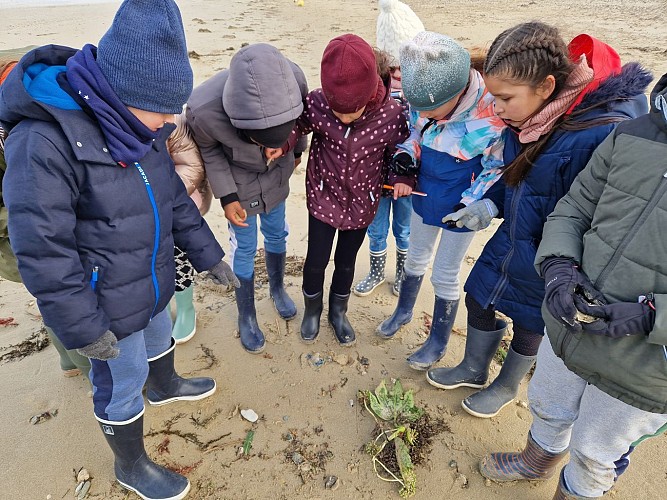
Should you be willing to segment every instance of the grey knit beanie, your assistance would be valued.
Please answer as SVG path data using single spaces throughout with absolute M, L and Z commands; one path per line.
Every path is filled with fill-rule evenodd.
M 468 82 L 470 71 L 470 55 L 466 50 L 450 37 L 436 33 L 425 31 L 418 34 L 411 40 L 402 45 L 400 51 L 400 61 L 403 91 L 405 96 L 412 108 L 418 111 L 425 111 L 437 108 L 450 100 L 465 88 Z
M 169 114 L 179 114 L 191 93 L 193 86 L 193 75 L 189 61 L 183 24 L 179 10 L 174 0 L 125 0 L 118 10 L 111 26 L 99 42 L 97 53 L 97 63 L 111 87 L 125 105 L 148 111 Z

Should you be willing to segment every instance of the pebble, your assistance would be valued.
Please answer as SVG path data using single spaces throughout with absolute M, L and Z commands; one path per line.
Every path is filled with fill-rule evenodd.
M 484 482 L 484 483 L 486 487 L 490 487 L 492 485 L 492 481 L 490 479 L 486 478 Z
M 77 477 L 77 482 L 81 482 L 90 479 L 90 476 L 87 470 L 88 469 L 83 468 L 78 472 Z
M 258 419 L 259 418 L 257 414 L 254 410 L 250 409 L 245 409 L 240 411 L 242 417 L 246 420 L 252 423 L 255 423 Z
M 516 404 L 520 407 L 526 409 L 528 409 L 528 404 L 527 402 L 523 400 L 518 400 Z
M 349 364 L 350 359 L 348 355 L 346 354 L 338 354 L 333 357 L 333 361 L 342 366 L 347 366 L 345 365 Z
M 452 468 L 456 468 L 458 465 L 456 461 L 455 460 L 451 460 L 449 463 L 449 467 Z
M 339 487 L 340 483 L 340 482 L 337 476 L 331 475 L 326 477 L 325 478 L 325 489 L 328 489 L 334 491 Z
M 455 482 L 460 488 L 467 488 L 468 486 L 468 480 L 466 476 L 460 473 L 457 473 L 456 477 Z
M 352 399 L 350 399 L 349 402 L 350 407 L 354 407 L 354 400 Z
M 52 495 L 50 494 L 49 494 L 46 496 L 46 500 L 50 500 L 52 499 Z
M 297 465 L 300 465 L 304 461 L 303 457 L 300 453 L 296 452 L 294 452 L 291 457 L 293 462 Z

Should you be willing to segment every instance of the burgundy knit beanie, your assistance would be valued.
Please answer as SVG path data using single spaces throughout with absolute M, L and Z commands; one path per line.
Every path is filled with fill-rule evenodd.
M 323 92 L 331 108 L 335 111 L 341 113 L 353 113 L 369 103 L 377 91 L 379 78 L 374 51 L 370 45 L 357 35 L 351 34 L 346 34 L 335 38 L 329 42 L 324 52 L 321 64 L 321 81 Z

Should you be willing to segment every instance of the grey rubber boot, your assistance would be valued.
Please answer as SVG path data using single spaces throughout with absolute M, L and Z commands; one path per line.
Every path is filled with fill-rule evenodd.
M 433 368 L 428 370 L 426 377 L 429 384 L 442 389 L 453 389 L 461 387 L 483 388 L 487 381 L 490 363 L 506 331 L 506 323 L 501 320 L 496 320 L 496 331 L 484 331 L 468 326 L 464 358 L 459 365 L 451 368 Z
M 542 449 L 533 439 L 529 432 L 526 445 L 522 452 L 504 452 L 492 453 L 481 460 L 479 466 L 480 473 L 486 478 L 494 481 L 501 482 L 524 480 L 536 481 L 549 479 L 554 475 L 558 464 L 566 455 L 567 451 L 555 454 Z
M 415 276 L 404 274 L 401 286 L 401 291 L 396 308 L 390 317 L 384 320 L 376 329 L 376 334 L 384 339 L 393 337 L 402 326 L 408 323 L 412 320 L 414 306 L 423 280 L 423 275 Z
M 425 343 L 415 352 L 406 359 L 410 367 L 416 370 L 427 370 L 435 363 L 439 361 L 445 355 L 452 328 L 455 321 L 459 303 L 459 299 L 451 301 L 436 296 L 435 298 L 433 315 L 429 335 Z
M 380 285 L 385 282 L 385 270 L 387 254 L 386 248 L 383 252 L 375 253 L 370 251 L 370 269 L 368 275 L 354 287 L 353 292 L 358 296 L 366 296 L 370 294 Z
M 394 295 L 399 296 L 400 290 L 400 286 L 403 279 L 404 273 L 404 265 L 407 255 L 407 250 L 403 251 L 397 248 L 396 251 L 396 265 L 395 278 L 394 283 L 392 287 L 392 291 Z
M 494 381 L 487 387 L 471 395 L 462 401 L 462 408 L 472 415 L 481 418 L 490 418 L 497 415 L 499 411 L 513 401 L 518 393 L 519 385 L 534 363 L 536 356 L 524 356 L 517 353 L 510 347 L 500 372 Z

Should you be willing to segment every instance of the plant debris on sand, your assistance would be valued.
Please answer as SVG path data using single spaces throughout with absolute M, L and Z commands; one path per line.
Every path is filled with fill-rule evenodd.
M 415 405 L 412 390 L 404 391 L 399 379 L 395 381 L 390 391 L 383 380 L 374 391 L 365 391 L 360 394 L 365 407 L 375 419 L 376 423 L 373 433 L 376 437 L 366 445 L 365 449 L 372 457 L 374 469 L 380 479 L 400 483 L 400 496 L 406 498 L 416 494 L 416 474 L 414 467 L 425 462 L 430 451 L 432 438 L 439 433 L 450 429 L 442 419 L 434 419 L 423 409 Z

